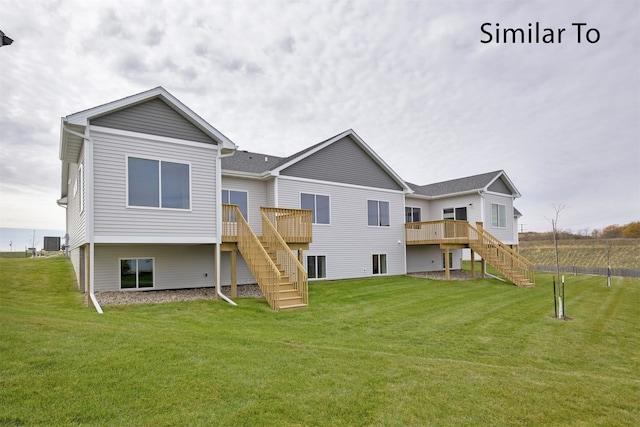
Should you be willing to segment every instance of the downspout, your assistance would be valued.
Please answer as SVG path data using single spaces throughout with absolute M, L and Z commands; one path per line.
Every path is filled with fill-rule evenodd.
M 221 159 L 224 157 L 228 157 L 234 154 L 233 152 L 223 155 L 222 152 L 222 148 L 219 144 L 218 149 L 218 154 L 216 158 L 216 233 L 215 256 L 216 263 L 215 267 L 216 271 L 215 278 L 216 295 L 218 296 L 233 306 L 237 306 L 236 303 L 221 293 L 221 253 L 220 246 L 222 238 L 222 188 Z
M 88 135 L 89 131 L 88 126 L 85 130 L 85 135 L 63 126 L 64 131 L 68 133 L 82 138 L 88 142 L 85 152 L 85 165 L 84 170 L 87 176 L 84 180 L 85 189 L 87 190 L 85 196 L 85 204 L 86 228 L 85 232 L 89 237 L 89 297 L 94 307 L 99 314 L 103 314 L 103 311 L 94 294 L 95 247 L 93 231 L 93 151 L 93 139 Z

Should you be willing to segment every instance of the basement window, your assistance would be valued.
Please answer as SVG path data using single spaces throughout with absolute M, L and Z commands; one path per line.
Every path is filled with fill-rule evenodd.
M 154 287 L 154 258 L 129 258 L 120 260 L 120 289 L 129 289 L 152 288 Z
M 387 274 L 387 254 L 372 254 L 372 269 L 373 275 L 380 275 Z
M 307 271 L 309 279 L 315 279 L 326 278 L 326 256 L 322 255 L 308 255 L 307 258 Z

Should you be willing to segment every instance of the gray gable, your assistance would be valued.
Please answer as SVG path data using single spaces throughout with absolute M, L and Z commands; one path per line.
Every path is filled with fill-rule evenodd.
M 280 175 L 293 176 L 317 180 L 396 190 L 403 189 L 370 155 L 348 136 L 337 141 L 282 170 Z
M 160 99 L 156 98 L 100 117 L 91 119 L 90 124 L 94 125 L 129 131 L 150 134 L 179 139 L 215 144 L 216 142 L 188 120 Z
M 502 177 L 500 177 L 500 178 L 493 182 L 488 188 L 489 191 L 505 194 L 512 194 L 512 192 L 504 181 Z
M 498 175 L 503 173 L 503 171 L 495 171 L 487 173 L 461 178 L 437 183 L 421 186 L 411 184 L 412 189 L 414 190 L 416 194 L 428 196 L 437 196 L 471 191 L 485 189 Z

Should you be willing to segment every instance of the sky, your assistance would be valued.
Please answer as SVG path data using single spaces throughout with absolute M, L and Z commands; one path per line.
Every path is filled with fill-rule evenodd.
M 555 203 L 564 205 L 557 227 L 579 233 L 640 220 L 640 1 L 442 1 L 312 0 L 298 1 L 100 0 L 16 1 L 0 0 L 0 29 L 15 42 L 0 49 L 0 227 L 65 230 L 65 211 L 55 203 L 60 196 L 61 163 L 59 159 L 60 117 L 162 86 L 244 150 L 284 157 L 351 128 L 405 180 L 422 185 L 503 169 L 522 195 L 514 204 L 521 213 L 520 231 L 549 231 Z M 522 28 L 526 39 L 513 41 L 505 29 Z

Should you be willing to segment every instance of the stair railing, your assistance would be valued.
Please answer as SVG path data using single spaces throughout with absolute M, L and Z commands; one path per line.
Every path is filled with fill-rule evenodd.
M 234 219 L 236 224 L 235 228 L 237 233 L 237 244 L 238 248 L 264 295 L 271 308 L 275 310 L 279 310 L 279 285 L 281 277 L 281 273 L 263 246 L 260 240 L 255 234 L 241 213 L 237 205 L 226 205 L 234 207 L 226 210 L 235 210 L 235 217 L 228 216 L 228 220 Z
M 310 243 L 312 240 L 312 210 L 306 210 L 279 208 L 261 207 L 261 211 L 269 220 L 274 226 L 285 242 L 294 243 Z
M 476 222 L 477 228 L 468 223 L 469 231 L 469 247 L 479 254 L 517 285 L 535 284 L 535 265 L 529 261 L 490 233 L 485 230 L 481 222 Z
M 287 276 L 289 280 L 293 284 L 304 304 L 308 304 L 308 276 L 306 270 L 293 253 L 265 211 L 265 208 L 261 208 L 262 222 L 262 240 L 264 245 L 268 247 L 268 251 L 274 255 L 276 264 L 281 267 L 284 272 L 283 276 Z

